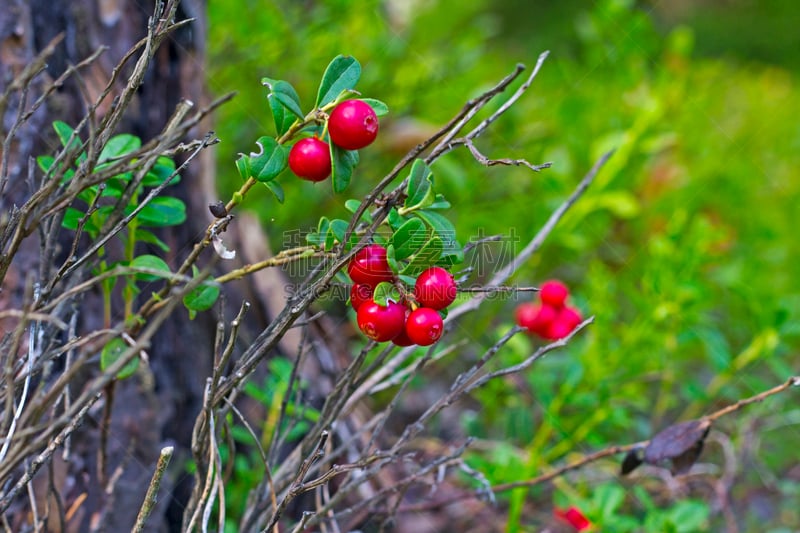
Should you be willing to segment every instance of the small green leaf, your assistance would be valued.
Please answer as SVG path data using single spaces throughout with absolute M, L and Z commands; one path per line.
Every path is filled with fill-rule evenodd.
M 36 158 L 37 164 L 41 170 L 47 173 L 52 166 L 55 159 L 51 156 L 45 155 L 41 155 Z
M 295 120 L 294 116 L 280 101 L 275 95 L 271 94 L 267 96 L 276 129 L 277 136 L 282 136 L 288 131 Z
M 155 187 L 160 185 L 170 178 L 176 168 L 174 161 L 166 157 L 159 157 L 156 164 L 154 165 L 146 175 L 142 183 L 147 187 Z M 177 184 L 180 180 L 180 175 L 175 175 L 170 183 L 172 185 Z
M 204 282 L 184 296 L 183 301 L 184 306 L 190 311 L 190 316 L 194 317 L 194 313 L 207 310 L 211 308 L 219 297 L 220 289 L 218 285 L 211 282 Z M 195 266 L 194 275 L 198 274 Z
M 248 166 L 249 170 L 249 175 L 260 181 L 265 182 L 272 180 L 280 174 L 287 166 L 288 154 L 288 150 L 283 146 L 278 144 L 274 138 L 266 136 L 262 136 L 256 143 L 261 149 L 259 153 L 250 153 Z
M 244 154 L 240 153 L 238 158 L 235 163 L 238 172 L 244 181 L 250 178 L 252 174 L 250 170 L 249 163 L 249 157 Z
M 135 234 L 136 241 L 146 243 L 155 246 L 164 252 L 168 252 L 171 248 L 156 236 L 156 235 L 149 231 L 137 226 Z
M 354 199 L 349 199 L 345 201 L 345 208 L 352 213 L 355 214 L 355 213 L 361 205 L 361 201 Z
M 410 287 L 414 287 L 416 282 L 416 276 L 411 276 L 401 274 L 397 276 L 400 280 Z
M 78 227 L 80 220 L 84 217 L 84 212 L 72 207 L 67 207 L 64 212 L 64 216 L 62 220 L 62 226 L 63 228 L 75 231 Z
M 135 273 L 135 279 L 143 281 L 155 281 L 161 278 L 169 278 L 171 275 L 171 271 L 167 263 L 157 256 L 147 254 L 145 255 L 137 256 L 130 262 L 129 266 L 133 268 L 140 268 L 162 272 L 164 275 L 159 275 L 147 273 Z
M 329 143 L 331 152 L 332 168 L 332 177 L 333 189 L 335 193 L 341 193 L 348 187 L 352 176 L 353 170 L 359 161 L 359 155 L 357 151 L 349 151 L 341 148 L 332 143 Z
M 420 250 L 411 257 L 409 262 L 400 274 L 411 275 L 415 275 L 435 264 L 442 252 L 443 248 L 442 240 L 439 236 L 435 235 L 430 238 Z
M 322 107 L 335 100 L 338 95 L 344 90 L 353 89 L 359 80 L 361 73 L 361 67 L 358 61 L 354 57 L 339 55 L 333 59 L 326 69 L 321 81 L 318 92 L 316 103 L 316 107 Z
M 460 244 L 456 239 L 456 233 L 455 228 L 449 220 L 438 212 L 427 210 L 419 210 L 414 213 L 425 221 L 441 239 L 443 244 L 442 258 L 450 257 L 449 261 L 455 261 L 448 264 L 451 265 L 463 262 L 463 250 Z
M 273 181 L 263 182 L 267 189 L 269 189 L 275 197 L 279 203 L 283 204 L 285 199 L 285 194 L 283 189 L 279 182 L 275 180 L 271 180 Z
M 69 140 L 73 133 L 74 129 L 63 121 L 53 121 L 53 127 L 63 147 L 67 148 Z M 72 146 L 76 147 L 80 146 L 81 142 L 80 138 L 76 135 L 72 142 Z
M 387 261 L 389 265 L 392 272 L 398 272 L 401 270 L 401 266 L 398 262 L 396 258 L 396 254 L 394 245 L 388 243 L 385 247 L 387 251 Z
M 451 206 L 450 202 L 446 200 L 442 194 L 436 194 L 434 202 L 431 205 L 427 206 L 427 209 L 449 209 Z
M 283 106 L 294 114 L 298 118 L 303 119 L 304 117 L 297 92 L 291 84 L 283 80 L 273 80 L 269 78 L 262 78 L 262 84 L 270 88 L 271 92 L 270 96 L 274 96 Z
M 163 197 L 159 196 L 151 200 L 140 212 L 136 218 L 141 225 L 149 227 L 165 227 L 179 225 L 186 221 L 186 205 L 179 199 L 171 197 Z
M 423 208 L 429 206 L 435 202 L 435 195 L 433 191 L 432 172 L 426 163 L 420 159 L 415 160 L 410 173 L 406 190 L 407 197 L 404 202 L 404 210 L 409 211 Z
M 379 305 L 386 307 L 390 301 L 397 303 L 401 301 L 401 295 L 398 289 L 390 282 L 383 281 L 379 283 L 375 288 L 373 295 L 373 300 Z
M 345 233 L 348 226 L 348 222 L 340 219 L 331 220 L 330 226 L 330 230 L 333 234 L 337 242 L 343 242 Z
M 355 214 L 361 205 L 361 201 L 353 199 L 350 199 L 345 202 L 345 208 L 352 213 Z M 361 220 L 368 223 L 372 222 L 372 218 L 368 210 L 365 210 L 361 217 Z
M 99 163 L 133 152 L 141 147 L 141 140 L 134 135 L 128 134 L 122 134 L 113 136 L 109 139 L 99 155 L 98 162 Z
M 306 239 L 309 243 L 318 245 L 324 247 L 327 238 L 329 234 L 330 222 L 328 218 L 323 216 L 319 220 L 317 229 L 316 233 L 311 233 L 306 236 Z
M 128 349 L 128 345 L 120 338 L 114 338 L 104 346 L 101 353 L 100 366 L 102 372 L 106 370 L 116 362 L 124 353 Z M 139 365 L 139 357 L 135 356 L 116 374 L 116 379 L 124 379 L 134 374 Z
M 406 217 L 401 216 L 395 208 L 391 208 L 387 217 L 387 221 L 394 232 L 395 231 L 404 224 L 407 219 Z
M 430 237 L 430 233 L 425 223 L 418 218 L 412 218 L 395 231 L 389 241 L 395 249 L 395 255 L 396 259 L 401 260 L 406 259 L 418 251 L 426 244 Z
M 361 98 L 361 100 L 371 106 L 377 117 L 386 116 L 384 115 L 388 114 L 389 110 L 388 106 L 383 102 L 379 100 L 371 98 Z

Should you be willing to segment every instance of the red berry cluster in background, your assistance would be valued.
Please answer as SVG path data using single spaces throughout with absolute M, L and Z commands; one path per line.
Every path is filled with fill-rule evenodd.
M 374 141 L 378 133 L 379 123 L 376 113 L 369 104 L 361 100 L 355 99 L 342 102 L 336 106 L 330 114 L 327 123 L 327 127 L 331 141 L 335 145 L 346 150 L 356 150 L 366 147 Z M 331 173 L 331 157 L 329 144 L 315 136 L 310 138 L 301 139 L 292 146 L 288 158 L 288 165 L 292 172 L 300 178 L 315 182 L 324 181 Z
M 554 517 L 560 521 L 570 526 L 575 531 L 580 532 L 589 530 L 593 527 L 591 521 L 582 513 L 580 509 L 574 506 L 571 506 L 565 509 L 555 508 L 553 512 Z
M 530 333 L 538 335 L 546 340 L 557 340 L 569 335 L 582 320 L 581 316 L 578 310 L 567 305 L 566 301 L 569 295 L 569 290 L 564 284 L 556 280 L 551 280 L 542 284 L 539 293 L 540 303 L 525 302 L 519 305 L 516 310 L 516 323 L 521 327 L 528 329 Z
M 353 282 L 350 293 L 351 304 L 356 311 L 359 329 L 370 338 L 378 342 L 390 341 L 399 346 L 428 346 L 438 341 L 444 331 L 443 320 L 438 311 L 446 309 L 456 298 L 456 284 L 451 274 L 443 268 L 435 266 L 424 270 L 417 278 L 413 293 L 406 295 L 402 302 L 388 301 L 386 306 L 378 304 L 373 298 L 374 290 L 380 282 L 396 283 L 396 280 L 387 260 L 385 248 L 377 244 L 370 244 L 355 254 L 348 266 L 348 272 Z

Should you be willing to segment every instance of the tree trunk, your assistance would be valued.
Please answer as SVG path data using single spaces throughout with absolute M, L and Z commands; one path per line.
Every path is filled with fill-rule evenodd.
M 208 312 L 189 322 L 186 312 L 180 309 L 157 334 L 148 353 L 152 380 L 138 378 L 119 381 L 87 415 L 83 423 L 49 465 L 42 467 L 33 482 L 38 517 L 47 516 L 47 531 L 130 531 L 141 505 L 161 447 L 173 443 L 178 450 L 162 486 L 162 496 L 151 517 L 145 531 L 177 531 L 181 520 L 182 506 L 191 489 L 185 470 L 194 419 L 200 409 L 205 378 L 210 372 L 215 326 Z M 58 119 L 75 126 L 112 76 L 112 69 L 135 43 L 147 35 L 148 19 L 154 12 L 154 1 L 116 0 L 3 0 L 0 4 L 0 95 L 23 69 L 58 35 L 62 36 L 43 73 L 31 84 L 24 105 L 30 105 L 51 81 L 104 45 L 109 48 L 95 61 L 71 78 L 17 131 L 9 146 L 8 182 L 0 195 L 0 217 L 29 198 L 32 192 L 27 176 L 29 158 L 53 152 L 58 143 L 50 123 Z M 191 100 L 197 108 L 207 103 L 203 81 L 205 26 L 205 3 L 201 0 L 184 0 L 179 6 L 176 20 L 193 19 L 190 23 L 174 31 L 157 51 L 142 83 L 116 133 L 131 133 L 147 141 L 160 132 L 181 99 Z M 210 220 L 206 204 L 213 193 L 213 162 L 210 150 L 205 150 L 182 174 L 181 184 L 170 188 L 170 193 L 184 200 L 188 213 L 205 213 L 208 217 L 190 216 L 187 222 L 160 235 L 172 250 L 165 260 L 173 269 Z M 39 237 L 31 235 L 16 254 L 0 290 L 0 310 L 21 308 L 27 286 L 43 271 Z M 78 335 L 102 328 L 100 298 L 95 292 L 84 297 L 76 326 Z M 14 531 L 23 531 L 31 525 L 33 506 L 27 497 L 18 496 L 5 515 Z M 21 92 L 15 92 L 2 115 L 1 141 L 4 145 L 16 116 Z M 98 121 L 111 109 L 112 99 L 123 87 L 135 61 L 128 61 L 116 87 L 98 110 Z M 72 237 L 62 231 L 60 262 L 68 253 Z M 103 447 L 104 405 L 112 407 Z M 200 138 L 211 128 L 202 123 L 194 134 Z M 9 323 L 0 322 L 3 333 L 14 331 Z

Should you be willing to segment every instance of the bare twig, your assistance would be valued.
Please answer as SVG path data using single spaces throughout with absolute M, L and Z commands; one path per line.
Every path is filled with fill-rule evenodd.
M 313 453 L 303 461 L 290 488 L 275 510 L 266 527 L 262 529 L 262 533 L 268 533 L 277 523 L 289 503 L 304 490 L 303 481 L 311 465 L 323 456 L 323 450 L 328 439 L 329 435 L 329 431 L 323 431 L 320 436 L 317 446 Z
M 154 507 L 162 479 L 172 456 L 174 450 L 172 446 L 162 448 L 153 476 L 147 490 L 144 501 L 139 511 L 132 531 L 138 533 L 143 531 L 148 517 Z

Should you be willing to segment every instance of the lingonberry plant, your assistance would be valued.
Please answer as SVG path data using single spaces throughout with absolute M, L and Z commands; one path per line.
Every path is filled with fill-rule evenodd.
M 56 501 L 62 523 L 79 513 L 85 494 L 66 505 L 56 495 L 55 476 L 42 484 L 34 477 L 71 438 L 102 397 L 102 411 L 110 412 L 115 382 L 126 374 L 141 378 L 141 391 L 154 389 L 148 351 L 158 354 L 157 332 L 184 305 L 192 315 L 212 308 L 217 322 L 214 345 L 189 348 L 185 356 L 206 357 L 210 372 L 195 387 L 202 390 L 190 444 L 182 443 L 182 455 L 193 455 L 193 490 L 184 508 L 182 530 L 294 531 L 375 529 L 367 521 L 376 516 L 385 529 L 421 488 L 437 487 L 456 469 L 478 488 L 478 494 L 491 501 L 495 493 L 540 484 L 573 467 L 567 464 L 537 478 L 494 487 L 463 459 L 471 439 L 455 437 L 446 444 L 426 434 L 437 414 L 491 381 L 499 386 L 569 341 L 590 323 L 569 305 L 566 286 L 543 283 L 539 303 L 524 303 L 517 311 L 518 324 L 490 341 L 484 352 L 464 354 L 447 387 L 431 388 L 430 403 L 407 417 L 393 416 L 415 380 L 424 380 L 426 369 L 444 364 L 461 343 L 445 334 L 460 317 L 479 308 L 490 294 L 516 292 L 506 284 L 519 265 L 538 252 L 555 225 L 584 192 L 610 154 L 603 156 L 513 260 L 489 275 L 483 287 L 462 287 L 465 252 L 446 213 L 450 206 L 434 177 L 437 160 L 462 147 L 481 165 L 518 165 L 537 172 L 547 167 L 519 159 L 489 159 L 476 145 L 478 138 L 529 89 L 547 54 L 542 55 L 528 78 L 498 107 L 487 106 L 520 78 L 521 66 L 488 90 L 472 98 L 440 130 L 411 150 L 379 181 L 355 172 L 379 132 L 378 119 L 388 112 L 386 104 L 356 92 L 362 67 L 354 57 L 336 56 L 324 72 L 314 99 L 304 101 L 288 81 L 262 78 L 276 131 L 256 139 L 257 149 L 234 162 L 243 182 L 227 203 L 214 203 L 211 222 L 190 246 L 169 248 L 155 232 L 187 220 L 185 205 L 163 193 L 186 163 L 215 141 L 212 135 L 186 143 L 185 139 L 224 98 L 189 116 L 191 105 L 183 101 L 158 137 L 142 144 L 133 136 L 113 135 L 123 113 L 142 83 L 156 47 L 180 24 L 174 22 L 178 2 L 159 3 L 141 48 L 128 83 L 100 121 L 94 116 L 116 85 L 123 63 L 74 129 L 59 122 L 54 125 L 62 146 L 54 155 L 39 157 L 39 188 L 0 221 L 0 281 L 5 279 L 14 258 L 32 234 L 41 237 L 44 276 L 33 285 L 20 309 L 0 310 L 0 319 L 19 321 L 2 340 L 4 374 L 0 450 L 0 514 L 16 506 L 25 525 L 31 516 L 37 530 L 47 530 L 36 503 Z M 240 259 L 223 245 L 221 235 L 235 221 L 233 213 L 254 187 L 262 183 L 280 203 L 291 197 L 280 183 L 287 169 L 303 178 L 321 182 L 330 174 L 333 192 L 341 195 L 355 178 L 369 183 L 372 190 L 362 198 L 342 201 L 349 214 L 319 213 L 319 222 L 305 243 L 248 265 L 226 262 Z M 624 472 L 670 460 L 676 469 L 691 467 L 713 422 L 723 415 L 797 384 L 795 377 L 787 383 L 700 419 L 664 429 L 651 440 L 588 456 L 579 464 L 625 451 Z M 224 285 L 262 269 L 293 263 L 309 264 L 311 269 L 262 329 L 239 339 L 251 303 L 218 299 Z M 341 283 L 350 283 L 350 297 L 359 331 L 353 356 L 327 347 L 310 325 L 327 317 L 311 311 L 319 299 Z M 226 491 L 241 447 L 257 450 L 263 474 L 234 512 L 226 503 Z M 84 446 L 98 458 L 96 469 L 76 460 L 81 475 L 98 471 L 96 500 L 110 501 L 122 472 L 107 476 L 108 417 L 102 416 L 99 442 Z M 0 97 L 3 110 L 11 93 L 21 102 L 10 136 L 34 114 L 42 99 L 27 108 L 25 92 L 40 69 L 27 67 Z M 497 354 L 524 328 L 551 341 L 509 365 Z M 242 392 L 259 399 L 250 379 L 258 368 L 266 372 L 271 393 L 262 418 L 239 410 Z M 102 325 L 94 331 L 80 331 L 81 301 L 99 286 L 106 304 Z M 172 448 L 165 447 L 133 530 L 145 531 Z M 50 268 L 59 248 L 55 235 L 65 227 L 73 242 L 63 264 Z M 0 192 L 7 181 L 8 152 L 18 146 L 9 137 L 0 153 Z M 276 380 L 275 354 L 280 350 L 294 359 Z M 287 341 L 293 327 L 305 328 L 294 346 Z M 250 424 L 256 418 L 267 419 L 258 432 Z M 44 65 L 50 52 L 44 52 L 31 65 Z M 137 255 L 137 242 L 156 252 Z M 320 369 L 313 380 L 305 377 L 311 367 Z M 177 167 L 171 160 L 180 154 L 187 160 Z M 403 417 L 402 428 L 386 423 Z M 87 523 L 112 512 L 85 517 Z M 235 526 L 225 519 L 238 511 Z M 345 328 L 328 327 L 334 336 Z M 76 468 L 63 460 L 58 468 Z

